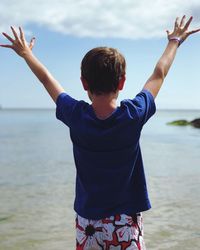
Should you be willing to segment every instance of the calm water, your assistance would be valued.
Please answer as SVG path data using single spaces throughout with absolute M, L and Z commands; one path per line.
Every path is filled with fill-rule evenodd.
M 75 214 L 73 210 L 75 171 L 72 154 L 72 147 L 69 137 L 68 129 L 55 118 L 55 111 L 49 110 L 2 110 L 0 114 L 0 250 L 74 250 L 75 240 L 74 220 Z M 200 117 L 200 111 L 157 111 L 157 113 L 144 128 L 141 142 L 150 196 L 153 208 L 144 214 L 146 246 L 148 250 L 174 249 L 189 250 L 200 250 L 200 244 L 200 130 L 190 127 L 175 127 L 166 125 L 167 121 L 185 118 L 189 120 Z

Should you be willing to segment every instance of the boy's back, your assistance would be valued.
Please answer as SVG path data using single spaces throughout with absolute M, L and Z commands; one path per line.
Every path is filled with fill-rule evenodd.
M 148 197 L 142 160 L 139 142 L 140 134 L 142 128 L 144 124 L 155 112 L 155 106 L 154 99 L 149 91 L 143 90 L 133 99 L 121 101 L 121 105 L 115 109 L 109 117 L 103 120 L 98 118 L 95 113 L 92 106 L 83 101 L 76 101 L 68 95 L 64 93 L 60 94 L 57 100 L 57 105 L 56 114 L 57 118 L 65 123 L 70 129 L 70 134 L 73 144 L 73 150 L 77 172 L 76 185 L 76 197 L 74 205 L 74 209 L 80 216 L 90 219 L 101 219 L 116 214 L 126 214 L 131 215 L 146 210 L 150 208 L 150 203 Z

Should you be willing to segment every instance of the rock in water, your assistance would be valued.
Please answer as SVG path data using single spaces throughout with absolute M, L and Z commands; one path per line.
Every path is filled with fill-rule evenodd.
M 166 124 L 170 125 L 183 126 L 185 126 L 191 123 L 186 120 L 175 120 L 177 121 L 173 121 Z
M 190 125 L 196 128 L 200 128 L 200 118 L 196 119 L 195 119 L 190 122 L 189 122 L 186 120 L 177 120 L 167 123 L 169 125 L 181 126 L 185 126 Z
M 190 124 L 196 128 L 200 128 L 200 117 L 199 119 L 195 119 L 190 122 Z

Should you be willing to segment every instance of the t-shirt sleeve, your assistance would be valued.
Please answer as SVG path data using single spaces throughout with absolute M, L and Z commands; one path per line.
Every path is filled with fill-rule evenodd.
M 136 109 L 139 120 L 140 121 L 143 126 L 156 111 L 156 107 L 153 95 L 148 90 L 144 89 L 140 92 L 139 92 L 133 100 L 134 105 Z
M 68 126 L 70 126 L 72 122 L 72 118 L 74 110 L 78 102 L 78 101 L 68 95 L 67 93 L 63 92 L 57 97 L 56 104 L 56 118 L 58 119 Z

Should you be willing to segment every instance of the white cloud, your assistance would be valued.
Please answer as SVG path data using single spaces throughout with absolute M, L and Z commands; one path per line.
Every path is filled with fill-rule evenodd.
M 10 25 L 18 26 L 21 25 L 25 28 L 30 24 L 35 24 L 56 32 L 81 37 L 111 37 L 136 39 L 141 38 L 153 38 L 166 36 L 166 29 L 172 30 L 176 16 L 181 16 L 185 14 L 188 16 L 193 15 L 194 19 L 192 27 L 200 27 L 200 16 L 198 16 L 200 12 L 200 1 L 198 0 L 143 0 L 123 0 L 119 1 L 113 0 L 60 0 L 55 1 L 45 0 L 36 0 L 32 1 L 28 0 L 9 0 L 11 1 L 1 0 L 0 5 L 0 29 L 3 31 L 7 31 Z

